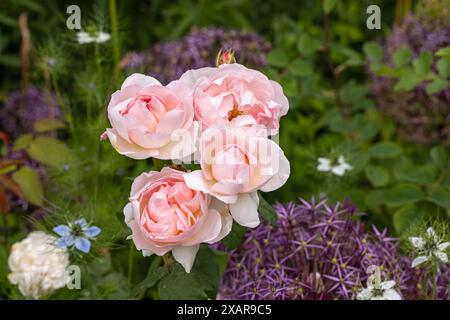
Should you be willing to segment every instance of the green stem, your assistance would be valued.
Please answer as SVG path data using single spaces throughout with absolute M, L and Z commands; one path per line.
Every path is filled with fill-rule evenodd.
M 113 54 L 114 58 L 115 70 L 118 66 L 120 61 L 120 42 L 119 37 L 118 26 L 117 7 L 116 0 L 109 0 L 109 5 L 110 17 L 112 34 L 113 42 Z
M 437 300 L 437 266 L 433 266 L 432 273 L 432 278 L 433 276 L 432 282 L 433 280 L 432 294 L 432 298 L 433 300 Z
M 132 279 L 133 269 L 133 263 L 134 249 L 134 245 L 133 241 L 130 241 L 129 257 L 128 262 L 128 287 L 131 288 Z

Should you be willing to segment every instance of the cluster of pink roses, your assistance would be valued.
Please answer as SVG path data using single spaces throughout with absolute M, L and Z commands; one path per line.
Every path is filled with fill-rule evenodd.
M 289 108 L 287 100 L 280 85 L 259 72 L 235 63 L 188 71 L 180 78 L 163 87 L 155 78 L 139 74 L 133 74 L 126 79 L 121 88 L 112 95 L 108 108 L 108 115 L 112 128 L 107 129 L 105 133 L 113 146 L 119 153 L 134 159 L 143 159 L 151 157 L 164 160 L 183 161 L 192 160 L 200 162 L 201 170 L 187 172 L 168 167 L 163 168 L 160 172 L 151 171 L 136 178 L 132 185 L 129 201 L 124 210 L 125 221 L 132 231 L 131 238 L 144 255 L 172 253 L 174 258 L 189 272 L 201 243 L 213 243 L 219 241 L 230 232 L 233 220 L 246 227 L 256 227 L 259 223 L 258 208 L 259 200 L 257 191 L 272 191 L 282 186 L 290 175 L 289 163 L 280 147 L 268 137 L 278 133 L 280 117 L 286 114 Z

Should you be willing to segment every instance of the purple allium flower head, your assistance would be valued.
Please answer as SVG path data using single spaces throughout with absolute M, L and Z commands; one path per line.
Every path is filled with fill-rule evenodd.
M 50 118 L 60 118 L 62 114 L 56 103 L 56 98 L 53 94 L 37 88 L 33 86 L 30 86 L 24 89 L 12 92 L 7 96 L 4 102 L 0 107 L 0 111 L 2 115 L 0 118 L 0 131 L 6 132 L 12 140 L 23 134 L 31 132 L 35 121 L 39 119 Z
M 396 92 L 392 89 L 397 81 L 384 77 L 377 76 L 372 74 L 372 92 L 381 110 L 389 116 L 393 118 L 398 125 L 397 129 L 399 134 L 407 139 L 423 144 L 442 142 L 450 146 L 450 88 L 432 95 L 427 95 L 423 85 L 410 92 Z M 423 50 L 435 52 L 439 49 L 450 45 L 450 23 L 446 26 L 426 24 L 414 16 L 410 15 L 403 20 L 401 25 L 395 27 L 384 43 L 385 62 L 390 64 L 392 55 L 395 51 L 403 47 L 410 48 L 415 59 Z
M 403 298 L 412 299 L 420 297 L 420 282 L 423 276 L 423 272 L 411 269 L 411 259 L 399 255 L 397 240 L 388 236 L 386 230 L 381 231 L 374 227 L 372 231 L 366 232 L 362 224 L 354 221 L 353 207 L 348 205 L 341 206 L 338 202 L 335 206 L 328 206 L 325 201 L 317 202 L 313 199 L 309 202 L 302 199 L 300 203 L 276 204 L 275 208 L 278 214 L 278 223 L 276 227 L 264 223 L 256 229 L 247 231 L 244 243 L 237 249 L 231 252 L 228 267 L 224 275 L 219 295 L 220 299 L 354 299 L 366 282 L 369 275 L 365 272 L 370 265 L 380 266 L 384 278 L 396 281 L 397 291 L 401 293 Z M 441 288 L 439 292 L 441 298 L 450 297 L 449 293 Z
M 143 52 L 137 53 L 131 53 L 127 66 L 130 72 L 143 72 L 156 78 L 165 84 L 180 77 L 186 70 L 212 66 L 215 65 L 216 56 L 220 49 L 224 50 L 229 49 L 234 50 L 237 62 L 256 69 L 266 65 L 266 55 L 271 49 L 270 44 L 257 34 L 249 32 L 232 30 L 226 30 L 219 28 L 210 27 L 206 28 L 195 28 L 185 37 L 175 41 L 159 42 Z

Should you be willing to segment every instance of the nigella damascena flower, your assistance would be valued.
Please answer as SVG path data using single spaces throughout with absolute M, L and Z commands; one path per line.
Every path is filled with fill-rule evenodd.
M 309 202 L 302 200 L 300 204 L 292 202 L 287 204 L 277 204 L 275 208 L 278 214 L 277 227 L 265 223 L 255 230 L 247 231 L 244 243 L 237 249 L 230 253 L 229 265 L 222 282 L 219 298 L 230 299 L 355 299 L 358 293 L 367 288 L 366 284 L 370 275 L 366 269 L 373 265 L 380 267 L 380 278 L 396 282 L 395 291 L 407 299 L 416 299 L 421 296 L 425 282 L 424 273 L 411 267 L 411 259 L 399 255 L 397 240 L 387 236 L 386 230 L 380 231 L 374 227 L 370 232 L 365 231 L 363 225 L 352 220 L 354 209 L 346 204 L 327 205 L 325 201 L 317 202 L 313 199 Z M 446 287 L 446 280 L 441 278 L 438 286 L 439 298 L 444 299 L 450 297 Z M 382 286 L 392 289 L 390 282 Z
M 210 67 L 216 64 L 217 53 L 221 50 L 232 50 L 238 62 L 251 68 L 257 69 L 266 65 L 266 56 L 271 49 L 270 44 L 257 34 L 250 32 L 231 30 L 226 30 L 219 28 L 210 27 L 206 28 L 194 29 L 186 36 L 178 40 L 165 42 L 159 42 L 148 49 L 140 53 L 134 52 L 130 56 L 126 67 L 132 72 L 142 72 L 156 78 L 164 84 L 179 78 L 185 72 L 190 69 L 196 69 L 204 67 Z
M 96 236 L 100 234 L 101 230 L 98 226 L 90 226 L 84 218 L 82 218 L 67 224 L 68 225 L 62 224 L 57 226 L 53 228 L 53 231 L 60 236 L 60 237 L 56 243 L 57 247 L 62 248 L 69 248 L 75 246 L 75 248 L 84 253 L 90 252 L 91 244 L 90 240 L 94 240 Z
M 450 242 L 444 242 L 436 233 L 432 227 L 429 227 L 426 232 L 422 237 L 410 237 L 409 240 L 414 247 L 418 252 L 419 255 L 412 261 L 412 267 L 418 266 L 428 261 L 432 261 L 433 260 L 440 263 L 448 263 L 448 257 L 446 251 L 449 246 L 450 246 Z
M 0 131 L 6 132 L 12 140 L 23 134 L 31 132 L 35 121 L 40 119 L 49 118 L 61 118 L 62 114 L 56 103 L 56 98 L 53 93 L 49 93 L 34 86 L 30 86 L 22 90 L 14 91 L 8 94 L 4 102 L 0 107 L 0 112 L 2 115 L 0 118 Z
M 430 96 L 426 93 L 424 84 L 414 90 L 406 92 L 397 92 L 393 90 L 396 80 L 385 77 L 377 76 L 372 74 L 373 79 L 371 88 L 373 95 L 382 111 L 394 119 L 397 124 L 397 130 L 404 138 L 422 144 L 437 142 L 450 145 L 450 118 L 449 114 L 450 96 L 450 89 L 448 88 Z M 412 52 L 414 59 L 424 50 L 433 52 L 450 45 L 450 24 L 443 25 L 426 23 L 414 16 L 408 15 L 400 25 L 395 27 L 384 43 L 385 62 L 392 65 L 392 56 L 395 51 L 407 46 Z

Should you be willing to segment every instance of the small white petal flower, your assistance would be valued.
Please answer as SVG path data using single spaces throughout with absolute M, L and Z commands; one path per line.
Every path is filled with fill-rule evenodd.
M 317 169 L 318 171 L 327 172 L 331 170 L 331 160 L 326 158 L 318 158 L 319 165 L 318 165 Z
M 89 33 L 85 32 L 78 32 L 77 35 L 77 39 L 80 44 L 92 43 L 94 40 L 90 35 Z
M 381 283 L 380 285 L 383 290 L 385 290 L 392 289 L 395 285 L 396 284 L 394 280 L 393 282 L 392 280 L 390 281 L 386 281 Z
M 419 249 L 423 249 L 425 245 L 425 240 L 421 237 L 410 237 L 409 239 L 411 243 L 415 248 Z
M 377 266 L 372 265 L 367 268 L 366 272 L 370 275 L 367 280 L 367 287 L 359 292 L 356 297 L 359 300 L 401 300 L 401 296 L 397 291 L 393 289 L 397 282 L 390 280 L 381 282 L 381 269 Z
M 370 299 L 372 296 L 372 288 L 365 288 L 357 294 L 357 300 L 370 300 Z
M 415 267 L 427 261 L 439 261 L 443 263 L 448 263 L 449 260 L 447 255 L 446 250 L 450 245 L 450 242 L 440 242 L 442 241 L 433 229 L 434 228 L 429 227 L 426 231 L 426 235 L 423 237 L 410 237 L 409 239 L 413 246 L 418 250 L 419 256 L 414 259 L 412 263 L 412 267 Z
M 429 227 L 426 232 L 431 239 L 436 243 L 439 242 L 439 238 L 435 232 L 431 227 Z
M 107 41 L 111 38 L 110 34 L 103 32 L 99 32 L 97 35 L 97 36 L 95 40 L 98 43 L 102 43 Z
M 448 262 L 448 257 L 446 253 L 442 251 L 438 250 L 435 250 L 433 253 L 435 257 L 437 257 L 441 262 L 446 263 Z
M 352 166 L 346 162 L 344 158 L 341 154 L 338 159 L 338 163 L 337 165 L 333 165 L 331 160 L 326 158 L 318 158 L 319 163 L 317 167 L 317 170 L 323 172 L 330 172 L 330 171 L 334 174 L 339 176 L 343 176 L 347 170 L 351 170 Z
M 412 261 L 412 267 L 414 268 L 419 265 L 429 260 L 429 256 L 420 256 L 416 258 Z
M 383 295 L 384 300 L 402 300 L 401 296 L 398 293 L 398 292 L 392 289 L 388 289 L 390 290 L 386 290 Z
M 437 247 L 440 251 L 444 251 L 450 246 L 450 242 L 444 242 L 446 243 L 442 243 L 437 246 Z

